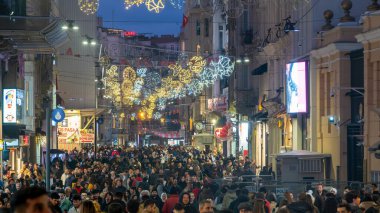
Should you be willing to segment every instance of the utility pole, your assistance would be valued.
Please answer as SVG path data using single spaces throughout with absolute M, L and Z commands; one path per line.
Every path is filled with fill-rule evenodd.
M 46 165 L 46 181 L 45 179 L 46 186 L 46 190 L 49 191 L 50 191 L 50 149 L 51 125 L 51 110 L 50 101 L 51 101 L 49 96 L 47 96 L 44 98 L 44 102 L 46 113 L 46 161 L 45 159 Z

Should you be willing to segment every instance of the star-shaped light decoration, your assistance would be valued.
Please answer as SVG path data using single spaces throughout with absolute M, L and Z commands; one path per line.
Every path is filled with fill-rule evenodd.
M 146 0 L 146 6 L 149 11 L 156 11 L 154 12 L 159 13 L 163 8 L 164 10 L 165 4 L 164 6 L 163 0 Z

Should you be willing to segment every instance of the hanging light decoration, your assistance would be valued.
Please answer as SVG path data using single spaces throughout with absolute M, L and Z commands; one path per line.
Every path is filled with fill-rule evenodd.
M 146 6 L 149 11 L 153 11 L 157 13 L 161 12 L 162 9 L 164 9 L 165 5 L 164 6 L 163 0 L 146 0 Z
M 139 77 L 145 77 L 147 72 L 147 68 L 139 68 L 139 70 L 138 68 L 136 72 Z
M 183 5 L 185 4 L 185 0 L 171 0 L 169 1 L 170 3 L 173 7 L 173 8 L 182 9 Z
M 104 78 L 102 80 L 106 88 L 104 97 L 113 103 L 116 108 L 125 107 L 132 109 L 138 106 L 140 120 L 140 113 L 144 114 L 143 119 L 158 119 L 159 115 L 155 110 L 164 110 L 168 100 L 179 99 L 191 95 L 198 95 L 206 88 L 211 85 L 219 78 L 223 78 L 231 75 L 234 69 L 234 62 L 229 58 L 225 56 L 221 56 L 207 64 L 207 62 L 202 56 L 193 56 L 185 63 L 178 62 L 168 66 L 169 74 L 165 77 L 161 77 L 161 73 L 154 71 L 150 71 L 146 68 L 140 68 L 136 70 L 130 66 L 124 67 L 123 71 L 119 73 L 119 68 L 113 64 L 106 70 Z
M 81 11 L 87 15 L 92 15 L 96 13 L 98 9 L 99 4 L 99 0 L 78 0 L 78 4 Z
M 135 6 L 139 7 L 140 5 L 144 3 L 144 0 L 124 0 L 124 5 L 126 10 L 128 10 L 132 7 Z
M 188 63 L 189 70 L 194 73 L 198 74 L 203 70 L 206 65 L 206 60 L 202 59 L 204 58 L 200 56 L 195 56 L 191 58 Z

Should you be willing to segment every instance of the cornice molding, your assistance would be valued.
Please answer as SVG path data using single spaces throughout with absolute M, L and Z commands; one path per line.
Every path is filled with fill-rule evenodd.
M 363 43 L 373 42 L 376 41 L 380 40 L 380 28 L 377 29 L 373 30 L 372 30 L 368 32 L 362 33 L 355 36 L 358 42 Z
M 333 43 L 324 47 L 314 50 L 313 49 L 310 53 L 310 55 L 315 58 L 320 58 L 328 56 L 334 54 L 338 52 L 349 52 L 355 50 L 361 49 L 364 46 L 360 43 Z

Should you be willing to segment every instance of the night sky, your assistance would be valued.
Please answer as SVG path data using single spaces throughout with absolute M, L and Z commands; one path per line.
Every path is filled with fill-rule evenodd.
M 183 14 L 183 10 L 174 8 L 167 2 L 163 11 L 158 14 L 154 12 L 149 12 L 144 4 L 139 7 L 135 7 L 125 10 L 124 5 L 124 0 L 100 0 L 98 14 L 98 16 L 103 17 L 104 27 L 122 29 L 130 31 L 135 31 L 141 34 L 144 33 L 150 33 L 159 35 L 166 34 L 171 34 L 178 35 L 181 27 Z

